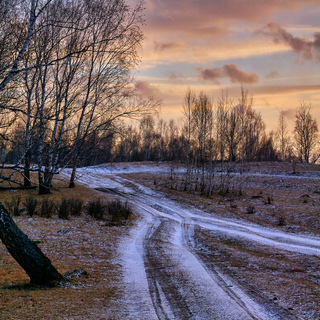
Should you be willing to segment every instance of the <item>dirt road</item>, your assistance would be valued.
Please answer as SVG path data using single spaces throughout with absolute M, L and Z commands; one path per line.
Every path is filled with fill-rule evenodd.
M 239 320 L 244 319 L 303 319 L 296 315 L 292 311 L 255 296 L 242 286 L 230 275 L 225 274 L 208 258 L 215 252 L 203 252 L 210 247 L 199 243 L 196 230 L 202 229 L 206 232 L 214 232 L 244 241 L 271 247 L 275 250 L 286 250 L 297 253 L 320 256 L 320 239 L 284 233 L 277 231 L 235 221 L 215 217 L 199 210 L 170 200 L 163 195 L 116 175 L 121 172 L 110 172 L 102 168 L 97 167 L 84 172 L 80 181 L 106 192 L 113 192 L 129 201 L 140 214 L 140 218 L 135 228 L 131 230 L 129 237 L 123 240 L 119 248 L 122 258 L 125 293 L 119 312 L 123 319 L 231 319 Z

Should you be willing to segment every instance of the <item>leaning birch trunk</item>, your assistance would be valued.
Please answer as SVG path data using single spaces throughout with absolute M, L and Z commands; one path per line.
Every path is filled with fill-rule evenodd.
M 26 272 L 30 278 L 30 282 L 34 285 L 52 285 L 63 280 L 63 276 L 57 271 L 50 261 L 42 252 L 37 245 L 26 236 L 18 227 L 0 202 L 0 237 L 3 243 L 11 255 Z

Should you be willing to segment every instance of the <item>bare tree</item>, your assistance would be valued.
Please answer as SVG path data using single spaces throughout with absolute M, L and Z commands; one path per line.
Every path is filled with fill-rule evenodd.
M 186 151 L 187 165 L 186 176 L 185 189 L 189 191 L 190 191 L 192 178 L 191 155 L 191 139 L 193 123 L 192 115 L 195 107 L 196 97 L 195 93 L 190 89 L 189 88 L 185 96 L 183 106 L 183 113 L 185 122 L 186 138 Z
M 312 150 L 315 146 L 317 142 L 318 132 L 318 127 L 316 119 L 312 117 L 311 113 L 310 113 L 312 105 L 307 103 L 302 101 L 296 113 L 296 118 L 294 132 L 294 138 L 297 150 L 299 154 L 302 163 L 303 159 L 308 164 L 310 159 L 310 154 Z
M 278 125 L 277 134 L 279 142 L 280 151 L 281 153 L 281 157 L 282 161 L 285 161 L 286 159 L 286 151 L 288 143 L 288 138 L 287 123 L 285 117 L 285 112 L 282 110 L 279 115 Z
M 1 45 L 0 56 L 0 91 L 2 91 L 21 70 L 19 67 L 21 61 L 27 50 L 35 31 L 35 26 L 36 22 L 43 13 L 45 9 L 53 0 L 38 1 L 34 0 L 29 1 L 23 0 L 14 0 L 10 1 L 0 1 L 0 18 L 1 22 L 0 26 L 1 30 L 0 41 Z
M 72 169 L 69 186 L 74 187 L 75 176 L 80 154 L 83 146 L 83 142 L 92 132 L 109 128 L 118 119 L 126 117 L 134 117 L 149 113 L 159 105 L 159 101 L 153 98 L 143 99 L 137 95 L 132 85 L 133 81 L 130 71 L 137 66 L 139 61 L 138 52 L 143 36 L 140 26 L 141 22 L 142 2 L 132 9 L 122 0 L 87 2 L 87 10 L 91 15 L 92 25 L 89 30 L 91 43 L 90 48 L 86 55 L 86 67 L 83 76 L 84 92 L 79 96 L 80 110 L 74 119 L 76 126 L 76 131 L 72 147 L 71 157 Z
M 194 108 L 192 114 L 194 128 L 194 132 L 196 139 L 196 144 L 197 164 L 201 169 L 201 190 L 203 193 L 205 186 L 205 166 L 207 161 L 209 157 L 207 146 L 211 136 L 213 128 L 213 105 L 212 101 L 204 92 L 200 92 L 200 93 L 196 100 Z

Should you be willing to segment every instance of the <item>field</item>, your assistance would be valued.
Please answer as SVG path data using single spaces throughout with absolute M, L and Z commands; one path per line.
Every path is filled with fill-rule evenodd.
M 48 218 L 23 216 L 14 218 L 19 227 L 41 248 L 61 273 L 76 269 L 84 269 L 88 275 L 75 276 L 67 285 L 54 288 L 33 288 L 28 286 L 28 277 L 1 245 L 0 250 L 0 270 L 1 319 L 142 319 L 183 318 L 196 318 L 201 312 L 191 303 L 191 296 L 182 296 L 173 294 L 188 289 L 194 276 L 185 265 L 181 265 L 182 259 L 178 259 L 174 247 L 180 245 L 205 268 L 211 276 L 219 278 L 220 286 L 227 295 L 233 297 L 253 319 L 320 319 L 319 258 L 320 252 L 316 243 L 319 239 L 320 170 L 317 165 L 295 165 L 283 163 L 251 163 L 246 165 L 244 173 L 240 176 L 235 174 L 230 178 L 230 193 L 222 195 L 217 192 L 210 198 L 195 194 L 191 194 L 181 190 L 184 177 L 182 168 L 177 165 L 172 176 L 170 166 L 163 164 L 115 164 L 111 169 L 108 165 L 80 170 L 77 188 L 67 189 L 63 174 L 57 176 L 51 198 L 57 200 L 64 198 L 78 198 L 82 200 L 124 198 L 131 203 L 135 211 L 135 216 L 121 226 L 108 226 L 104 221 L 97 221 L 83 213 L 81 217 L 72 217 L 68 220 L 62 220 L 55 216 Z M 200 221 L 186 226 L 186 222 L 178 224 L 169 217 L 180 214 L 184 210 L 198 215 L 189 217 Z M 30 192 L 37 198 L 36 191 L 2 191 L 1 200 L 5 202 L 20 193 L 22 201 Z M 134 273 L 146 274 L 146 288 L 143 292 L 143 281 L 135 279 Z M 276 236 L 266 236 L 259 240 L 259 226 L 262 230 L 272 231 Z M 315 245 L 303 245 L 298 250 L 300 238 L 310 241 L 315 240 Z M 185 239 L 183 243 L 170 239 L 179 231 Z M 162 295 L 166 297 L 170 295 L 175 302 L 165 302 L 171 306 L 166 308 Z M 148 300 L 157 291 L 159 300 L 152 300 L 155 311 Z M 285 235 L 293 235 L 292 241 L 283 240 Z M 213 224 L 216 218 L 226 225 Z M 160 284 L 152 287 L 155 276 Z M 135 249 L 142 258 L 134 257 Z M 134 284 L 137 280 L 140 286 L 138 291 Z M 277 241 L 275 245 L 268 244 L 270 240 Z M 177 283 L 178 291 L 171 284 Z M 219 181 L 219 172 L 215 180 Z M 210 222 L 211 228 L 205 225 Z M 161 270 L 165 270 L 165 277 Z

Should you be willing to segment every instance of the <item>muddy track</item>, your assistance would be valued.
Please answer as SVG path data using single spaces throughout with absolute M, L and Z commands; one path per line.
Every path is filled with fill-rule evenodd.
M 160 241 L 159 239 L 163 239 L 163 231 L 167 226 L 168 222 L 161 218 L 158 226 L 152 225 L 149 229 L 143 242 L 144 252 L 144 260 L 146 271 L 146 275 L 148 282 L 150 295 L 156 312 L 159 319 L 169 319 L 173 316 L 177 319 L 188 319 L 193 315 L 183 295 L 179 290 L 177 283 L 177 266 L 171 261 L 167 251 L 168 244 L 164 240 Z M 184 281 L 180 277 L 178 281 Z
M 158 319 L 259 319 L 245 305 L 239 298 L 235 299 L 235 294 L 232 295 L 227 288 L 222 286 L 220 280 L 212 277 L 188 248 L 184 245 L 183 240 L 184 237 L 180 223 L 171 221 L 170 219 L 162 218 L 155 220 L 154 224 L 150 227 L 143 242 L 144 254 L 144 260 L 148 282 L 149 290 Z
M 194 225 L 190 226 L 185 226 L 186 231 L 185 234 L 185 241 L 189 249 L 205 267 L 208 271 L 211 274 L 218 280 L 220 285 L 225 291 L 231 297 L 240 305 L 245 309 L 247 308 L 244 303 L 234 291 L 235 290 L 230 290 L 230 285 L 228 279 L 232 279 L 232 274 L 223 274 L 219 267 L 214 263 L 212 261 L 211 256 L 212 252 L 203 252 L 196 249 L 194 244 L 196 237 L 193 233 Z M 271 302 L 266 299 L 262 296 L 258 294 L 254 291 L 249 290 L 245 290 L 247 288 L 243 288 L 247 294 L 253 299 L 261 305 L 263 305 L 265 309 L 268 313 L 273 319 L 277 319 L 296 320 L 301 319 L 282 307 Z

